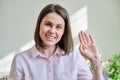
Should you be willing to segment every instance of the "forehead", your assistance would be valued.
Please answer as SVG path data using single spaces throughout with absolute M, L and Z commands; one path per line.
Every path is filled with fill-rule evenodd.
M 47 14 L 43 19 L 43 21 L 48 21 L 59 24 L 65 24 L 64 19 L 58 14 L 54 12 Z

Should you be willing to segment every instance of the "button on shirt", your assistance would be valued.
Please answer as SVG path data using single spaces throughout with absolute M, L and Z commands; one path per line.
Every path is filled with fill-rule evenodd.
M 63 55 L 64 53 L 63 49 L 62 51 L 58 46 L 54 54 L 48 59 L 44 54 L 37 50 L 37 48 L 35 46 L 25 51 L 15 55 L 14 59 L 13 60 L 9 77 L 9 80 L 92 80 L 91 72 L 88 65 L 86 61 L 80 54 L 78 51 L 73 51 L 68 55 Z

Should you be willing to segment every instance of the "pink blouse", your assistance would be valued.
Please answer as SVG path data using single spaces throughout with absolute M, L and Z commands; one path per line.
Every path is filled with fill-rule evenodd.
M 9 77 L 9 80 L 92 80 L 92 77 L 91 72 L 88 65 L 86 61 L 80 54 L 78 51 L 74 51 L 72 52 L 68 55 L 61 55 L 65 53 L 63 52 L 65 51 L 61 50 L 58 46 L 54 54 L 53 54 L 48 60 L 44 54 L 37 50 L 37 49 L 35 46 L 27 50 L 16 55 L 13 60 Z

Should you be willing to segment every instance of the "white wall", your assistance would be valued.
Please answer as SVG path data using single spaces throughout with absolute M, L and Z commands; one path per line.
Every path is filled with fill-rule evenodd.
M 119 10 L 120 6 L 120 0 L 93 0 L 88 2 L 88 25 L 89 27 L 88 32 L 92 33 L 94 35 L 96 43 L 97 43 L 99 49 L 103 56 L 101 57 L 105 60 L 106 60 L 114 54 L 119 52 L 120 54 L 120 8 Z
M 72 1 L 66 0 L 61 1 L 53 0 L 50 1 L 46 0 L 0 0 L 0 60 L 11 52 L 15 51 L 19 51 L 20 47 L 32 40 L 33 40 L 33 36 L 37 18 L 40 11 L 46 4 L 51 3 L 57 3 L 62 5 L 67 9 L 70 14 L 71 15 L 72 15 L 79 10 L 85 6 L 87 6 L 88 10 L 88 28 L 87 32 L 93 35 L 94 38 L 99 49 L 103 56 L 102 58 L 105 60 L 113 54 L 118 52 L 119 50 L 120 52 L 120 35 L 119 37 L 120 31 L 120 9 L 119 10 L 120 5 L 120 1 L 118 0 L 76 0 Z M 75 38 L 76 40 L 77 38 L 77 34 Z M 78 43 L 78 40 L 75 42 Z

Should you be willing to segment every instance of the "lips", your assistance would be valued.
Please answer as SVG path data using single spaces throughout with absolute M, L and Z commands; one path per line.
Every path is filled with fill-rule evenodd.
M 45 35 L 47 39 L 47 40 L 52 41 L 57 37 L 54 36 L 49 34 L 45 34 Z

